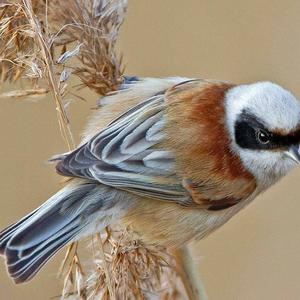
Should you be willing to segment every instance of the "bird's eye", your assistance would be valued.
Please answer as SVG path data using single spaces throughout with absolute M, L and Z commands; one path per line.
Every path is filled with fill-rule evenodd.
M 270 142 L 269 135 L 265 132 L 261 130 L 257 131 L 257 139 L 259 143 L 264 144 L 268 144 Z

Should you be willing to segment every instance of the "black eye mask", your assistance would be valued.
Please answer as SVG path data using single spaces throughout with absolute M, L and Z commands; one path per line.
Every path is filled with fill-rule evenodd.
M 282 150 L 287 149 L 293 145 L 299 144 L 300 140 L 300 129 L 285 135 L 280 134 L 278 133 L 270 132 L 262 122 L 252 115 L 245 111 L 243 111 L 238 118 L 235 124 L 235 140 L 238 145 L 242 148 L 254 150 Z

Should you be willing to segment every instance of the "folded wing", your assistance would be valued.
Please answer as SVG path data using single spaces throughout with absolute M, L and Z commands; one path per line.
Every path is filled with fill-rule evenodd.
M 175 201 L 185 205 L 189 205 L 191 201 L 175 172 L 175 161 L 171 152 L 161 148 L 159 144 L 165 140 L 164 127 L 165 121 L 164 116 L 165 106 L 163 93 L 152 97 L 130 109 L 112 122 L 104 129 L 97 134 L 85 144 L 63 157 L 56 167 L 58 172 L 62 175 L 67 176 L 84 178 L 98 181 L 104 184 L 135 193 L 140 195 L 163 200 Z

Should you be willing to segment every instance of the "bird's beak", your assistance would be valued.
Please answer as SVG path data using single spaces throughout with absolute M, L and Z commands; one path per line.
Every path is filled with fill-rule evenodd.
M 295 145 L 291 146 L 289 150 L 285 152 L 287 156 L 293 160 L 297 163 L 300 164 L 300 146 L 298 145 Z

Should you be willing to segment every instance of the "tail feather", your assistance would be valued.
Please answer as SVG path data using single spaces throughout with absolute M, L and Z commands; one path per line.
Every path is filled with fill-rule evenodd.
M 79 231 L 78 229 L 74 228 L 68 233 L 63 235 L 56 239 L 51 241 L 51 243 L 47 243 L 38 251 L 34 251 L 34 254 L 29 254 L 25 256 L 18 260 L 14 259 L 18 254 L 17 250 L 11 250 L 7 256 L 7 261 L 14 261 L 14 263 L 8 264 L 8 271 L 11 277 L 14 279 L 15 283 L 21 283 L 29 280 L 33 278 L 40 269 L 46 264 L 48 260 L 52 257 L 66 244 L 71 241 L 74 237 Z
M 16 223 L 3 230 L 0 234 L 0 253 L 5 255 L 7 267 L 9 273 L 16 283 L 20 283 L 30 280 L 51 257 L 65 245 L 71 241 L 78 238 L 93 222 L 97 218 L 98 224 L 98 228 L 106 225 L 104 220 L 107 216 L 110 221 L 112 216 L 116 214 L 117 207 L 116 202 L 120 197 L 115 190 L 95 182 L 81 181 L 75 180 L 53 196 L 46 202 L 34 211 Z
M 18 222 L 13 224 L 12 224 L 0 232 L 0 255 L 4 255 L 7 243 L 10 239 L 13 232 L 14 232 L 27 220 L 36 212 L 34 210 L 33 212 L 27 215 Z

